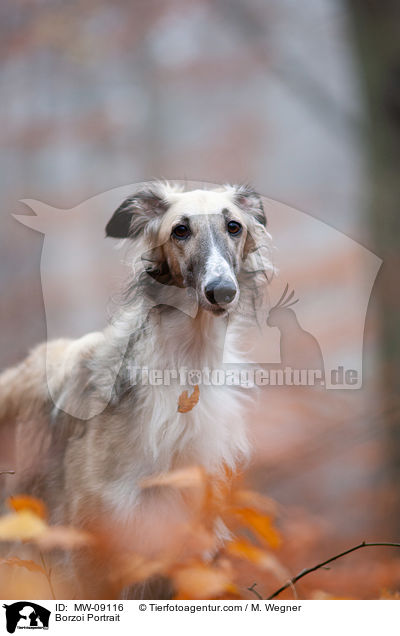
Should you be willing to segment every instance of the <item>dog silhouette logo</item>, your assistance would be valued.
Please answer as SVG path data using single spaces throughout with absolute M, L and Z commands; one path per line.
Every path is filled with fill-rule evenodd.
M 8 605 L 4 604 L 3 606 L 6 611 L 6 626 L 8 633 L 14 634 L 16 629 L 48 629 L 49 621 L 51 612 L 47 609 L 35 603 L 28 601 L 21 601 Z

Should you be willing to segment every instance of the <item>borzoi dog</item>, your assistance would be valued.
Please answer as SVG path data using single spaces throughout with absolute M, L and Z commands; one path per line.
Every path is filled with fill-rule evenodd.
M 183 390 L 194 391 L 190 373 L 224 369 L 224 360 L 241 362 L 243 332 L 262 312 L 266 285 L 272 272 L 270 242 L 261 197 L 245 185 L 186 191 L 175 185 L 157 182 L 133 194 L 120 205 L 106 226 L 106 236 L 129 241 L 132 277 L 114 320 L 102 333 L 93 333 L 76 340 L 56 340 L 37 347 L 19 366 L 9 369 L 0 376 L 0 422 L 18 427 L 15 467 L 16 474 L 7 478 L 8 490 L 40 496 L 47 504 L 52 522 L 87 527 L 101 519 L 113 520 L 122 528 L 131 518 L 140 520 L 147 506 L 156 506 L 161 543 L 167 538 L 162 530 L 163 516 L 172 502 L 161 494 L 142 490 L 139 483 L 148 475 L 196 464 L 215 476 L 226 466 L 233 470 L 248 457 L 249 449 L 243 407 L 243 389 L 227 384 L 199 383 L 199 402 L 185 413 L 178 410 L 179 397 Z M 137 523 L 134 542 L 149 543 L 149 527 Z M 137 381 L 137 369 L 151 369 L 156 381 Z M 181 369 L 187 370 L 186 385 L 177 381 Z

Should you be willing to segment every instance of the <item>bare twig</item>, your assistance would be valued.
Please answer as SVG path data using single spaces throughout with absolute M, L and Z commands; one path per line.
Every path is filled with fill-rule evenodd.
M 247 588 L 247 590 L 255 594 L 256 597 L 260 600 L 264 600 L 264 599 L 259 592 L 255 589 L 257 585 L 256 581 L 252 586 Z M 287 587 L 291 587 L 293 594 L 294 598 L 297 599 L 299 598 L 297 592 L 296 588 L 292 580 L 290 580 L 287 585 Z M 326 568 L 324 569 L 328 569 L 330 568 Z
M 2 470 L 1 472 L 0 470 L 0 475 L 9 474 L 15 474 L 15 471 L 11 470 Z
M 260 594 L 255 588 L 256 588 L 257 583 L 253 583 L 253 585 L 252 586 L 247 588 L 250 592 L 254 593 L 254 594 L 259 600 L 263 600 L 263 598 Z
M 277 590 L 271 595 L 269 596 L 267 600 L 271 600 L 275 598 L 285 590 L 290 587 L 299 580 L 311 573 L 344 556 L 365 547 L 400 547 L 400 543 L 388 542 L 369 542 L 363 541 L 363 542 L 326 560 L 312 567 L 304 569 L 284 585 Z
M 51 578 L 51 569 L 52 568 L 48 569 L 42 551 L 39 551 L 43 569 L 45 573 L 46 579 L 47 579 L 50 590 L 52 597 L 53 600 L 56 600 L 56 598 Z

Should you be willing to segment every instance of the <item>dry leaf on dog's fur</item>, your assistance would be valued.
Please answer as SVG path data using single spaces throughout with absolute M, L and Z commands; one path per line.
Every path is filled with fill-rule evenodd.
M 184 390 L 179 397 L 178 404 L 178 412 L 185 413 L 191 411 L 198 402 L 199 400 L 200 393 L 199 389 L 199 385 L 195 385 L 193 393 L 188 397 L 188 391 Z

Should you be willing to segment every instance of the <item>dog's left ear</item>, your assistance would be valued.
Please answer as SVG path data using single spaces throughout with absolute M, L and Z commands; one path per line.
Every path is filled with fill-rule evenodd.
M 267 222 L 261 198 L 259 194 L 250 186 L 246 185 L 236 186 L 236 191 L 234 197 L 235 203 L 245 212 L 251 215 L 257 222 L 266 227 Z
M 157 222 L 168 208 L 168 203 L 163 197 L 161 192 L 158 192 L 156 187 L 149 187 L 138 192 L 127 198 L 114 213 L 106 227 L 106 236 L 116 238 L 136 238 L 145 231 L 146 227 Z
M 259 194 L 248 185 L 236 186 L 234 200 L 237 206 L 247 215 L 249 219 L 247 235 L 243 250 L 243 258 L 245 259 L 256 250 L 259 244 L 262 243 L 265 237 L 265 229 L 267 222 L 261 198 Z

